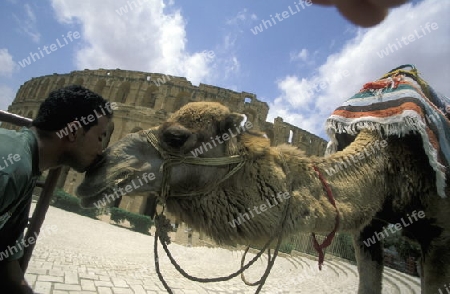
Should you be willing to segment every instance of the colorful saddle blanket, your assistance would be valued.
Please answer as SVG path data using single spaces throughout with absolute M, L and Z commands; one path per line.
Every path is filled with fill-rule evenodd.
M 416 132 L 421 135 L 424 149 L 429 159 L 430 164 L 436 173 L 437 192 L 441 197 L 445 197 L 445 172 L 450 162 L 450 99 L 442 95 L 437 94 L 424 80 L 420 78 L 415 67 L 411 65 L 403 65 L 389 72 L 377 81 L 366 83 L 361 90 L 335 110 L 326 122 L 326 130 L 330 140 L 327 147 L 326 154 L 330 154 L 336 152 L 339 144 L 338 139 L 338 134 L 345 134 L 356 135 L 360 129 L 369 129 L 378 131 L 386 136 L 393 135 L 403 136 L 411 132 Z M 411 67 L 411 70 L 406 70 L 405 67 Z

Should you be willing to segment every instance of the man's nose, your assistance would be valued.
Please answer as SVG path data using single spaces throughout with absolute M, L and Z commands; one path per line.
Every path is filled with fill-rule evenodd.
M 103 155 L 106 148 L 107 147 L 104 147 L 103 141 L 98 144 L 97 153 L 98 156 L 102 156 Z
M 97 155 L 99 156 L 103 156 L 106 150 L 106 147 L 105 147 L 101 144 L 98 149 Z

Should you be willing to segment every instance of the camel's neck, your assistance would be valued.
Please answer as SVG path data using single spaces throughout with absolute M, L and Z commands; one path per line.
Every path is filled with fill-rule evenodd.
M 329 201 L 323 185 L 314 169 L 315 165 L 330 187 L 340 214 L 340 223 L 339 230 L 348 231 L 356 231 L 369 222 L 382 205 L 385 196 L 383 179 L 379 173 L 383 174 L 385 149 L 381 146 L 377 149 L 375 142 L 381 143 L 378 138 L 367 134 L 361 135 L 345 150 L 325 158 L 303 156 L 300 150 L 288 145 L 270 148 L 270 142 L 266 138 L 247 134 L 239 137 L 239 143 L 247 152 L 247 163 L 235 174 L 205 198 L 168 199 L 167 206 L 174 215 L 197 229 L 204 231 L 218 241 L 254 242 L 265 241 L 282 227 L 285 234 L 304 232 L 329 233 L 335 228 L 336 210 Z M 200 167 L 185 169 L 178 167 L 177 172 L 173 177 L 187 179 L 179 187 L 192 189 L 192 183 L 196 183 L 203 187 L 214 184 L 224 176 L 217 176 L 224 169 L 215 167 Z
M 353 143 L 344 150 L 327 157 L 305 157 L 288 146 L 277 147 L 283 154 L 289 170 L 289 175 L 287 181 L 291 181 L 292 196 L 292 218 L 296 215 L 305 215 L 300 228 L 317 232 L 328 232 L 332 230 L 335 224 L 336 210 L 331 204 L 324 189 L 324 185 L 328 185 L 334 198 L 340 214 L 340 225 L 339 230 L 351 231 L 359 228 L 370 221 L 383 204 L 385 197 L 383 176 L 385 167 L 387 143 L 372 133 L 361 133 Z M 319 180 L 320 173 L 324 181 Z M 320 171 L 316 173 L 314 166 Z

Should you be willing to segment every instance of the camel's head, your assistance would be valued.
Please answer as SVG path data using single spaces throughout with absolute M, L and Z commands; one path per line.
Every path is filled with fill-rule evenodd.
M 96 164 L 86 172 L 85 179 L 77 189 L 76 193 L 81 199 L 82 206 L 86 207 L 97 206 L 112 206 L 120 196 L 146 195 L 160 192 L 162 177 L 160 167 L 163 162 L 161 154 L 147 140 L 147 131 L 142 131 L 127 135 L 107 149 Z M 202 103 L 190 103 L 174 113 L 172 117 L 157 129 L 153 129 L 163 149 L 185 156 L 198 156 L 188 152 L 205 145 L 208 150 L 203 149 L 200 157 L 215 157 L 226 156 L 231 144 L 236 144 L 237 139 L 229 134 L 225 139 L 229 141 L 223 142 L 224 134 L 230 131 L 236 136 L 236 131 L 243 119 L 242 115 L 230 112 L 228 108 L 218 103 L 204 102 Z M 215 182 L 226 174 L 229 166 L 198 166 L 186 164 L 179 164 L 173 167 L 170 182 L 171 188 L 174 193 L 185 193 L 191 191 L 197 191 Z M 221 141 L 216 140 L 218 135 Z
M 233 113 L 226 107 L 219 103 L 215 102 L 194 102 L 186 105 L 176 112 L 159 128 L 158 133 L 159 139 L 165 150 L 173 152 L 192 156 L 209 157 L 215 157 L 226 156 L 230 144 L 236 144 L 236 136 L 244 130 L 240 125 L 244 118 L 242 114 Z
M 145 196 L 152 192 L 156 192 L 160 190 L 160 183 L 159 168 L 162 163 L 162 159 L 160 154 L 147 140 L 146 131 L 140 131 L 140 132 L 129 134 L 106 149 L 103 155 L 99 158 L 98 162 L 87 171 L 85 175 L 85 179 L 77 189 L 76 193 L 81 199 L 81 203 L 83 207 L 102 206 L 112 206 L 119 197 L 139 195 Z

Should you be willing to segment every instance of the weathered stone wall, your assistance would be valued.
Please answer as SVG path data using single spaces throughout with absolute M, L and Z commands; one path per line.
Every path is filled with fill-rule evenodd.
M 244 92 L 238 92 L 206 84 L 194 85 L 183 77 L 176 77 L 155 73 L 148 73 L 135 71 L 99 69 L 95 70 L 74 71 L 67 74 L 55 74 L 31 79 L 22 85 L 8 111 L 33 119 L 37 113 L 40 104 L 48 95 L 52 91 L 67 85 L 76 84 L 81 85 L 99 94 L 118 105 L 114 115 L 114 132 L 109 143 L 113 143 L 129 133 L 155 126 L 166 120 L 171 113 L 188 103 L 194 101 L 214 101 L 219 102 L 227 106 L 233 111 L 247 115 L 248 120 L 252 122 L 255 129 L 265 132 L 272 141 L 272 146 L 288 142 L 305 150 L 308 155 L 323 155 L 327 143 L 321 138 L 285 122 L 278 116 L 273 123 L 266 122 L 269 109 L 267 103 L 258 100 L 255 94 Z M 144 197 L 124 197 L 119 206 L 128 210 L 141 213 L 145 210 L 146 202 Z M 82 181 L 84 175 L 69 171 L 62 176 L 66 176 L 64 188 L 68 193 L 73 194 L 77 185 Z M 3 123 L 2 127 L 13 128 Z

